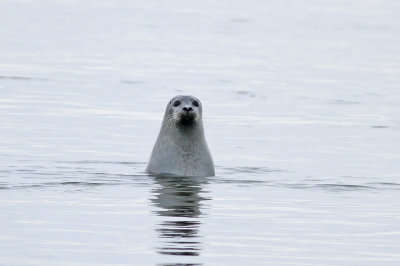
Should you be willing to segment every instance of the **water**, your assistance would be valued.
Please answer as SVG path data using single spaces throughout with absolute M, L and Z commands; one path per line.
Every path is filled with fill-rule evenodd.
M 0 6 L 0 224 L 0 265 L 400 265 L 400 153 L 400 34 L 399 3 L 395 1 L 245 1 L 116 1 L 1 1 Z M 216 165 L 216 176 L 207 178 L 178 178 L 148 176 L 144 170 L 159 129 L 166 104 L 175 94 L 193 94 L 203 101 L 207 140 Z

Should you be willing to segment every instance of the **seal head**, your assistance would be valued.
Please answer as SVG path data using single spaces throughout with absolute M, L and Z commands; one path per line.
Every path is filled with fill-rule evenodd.
M 202 106 L 200 101 L 196 98 L 192 96 L 184 96 L 180 95 L 175 97 L 168 103 L 158 138 L 152 152 L 146 171 L 152 174 L 170 174 L 180 176 L 195 176 L 202 177 L 215 175 L 214 164 L 205 139 L 202 117 Z

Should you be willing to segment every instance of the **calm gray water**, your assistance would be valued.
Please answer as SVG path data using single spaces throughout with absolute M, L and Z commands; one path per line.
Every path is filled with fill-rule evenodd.
M 400 1 L 211 1 L 18 1 L 4 0 L 0 5 L 0 265 L 400 265 Z M 145 174 L 144 169 L 157 136 L 165 106 L 170 98 L 178 94 L 193 94 L 202 100 L 207 140 L 216 165 L 216 176 L 207 178 L 154 177 Z

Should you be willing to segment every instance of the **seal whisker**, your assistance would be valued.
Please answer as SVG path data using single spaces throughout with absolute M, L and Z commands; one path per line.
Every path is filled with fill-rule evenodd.
M 167 128 L 171 128 L 173 126 L 177 124 L 177 119 L 171 116 L 167 122 L 166 126 Z
M 162 128 L 163 127 L 167 129 L 171 128 L 171 126 L 175 123 L 174 119 L 175 120 L 172 114 L 170 114 L 164 119 L 166 119 L 165 123 L 162 124 Z

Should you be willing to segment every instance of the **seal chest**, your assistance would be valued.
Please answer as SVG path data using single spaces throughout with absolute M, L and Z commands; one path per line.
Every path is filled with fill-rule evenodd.
M 202 119 L 202 107 L 200 101 L 196 98 L 192 96 L 176 96 L 168 103 L 160 131 L 152 152 L 146 171 L 152 174 L 170 174 L 180 176 L 195 176 L 202 177 L 215 175 L 214 166 L 213 161 L 206 142 Z

